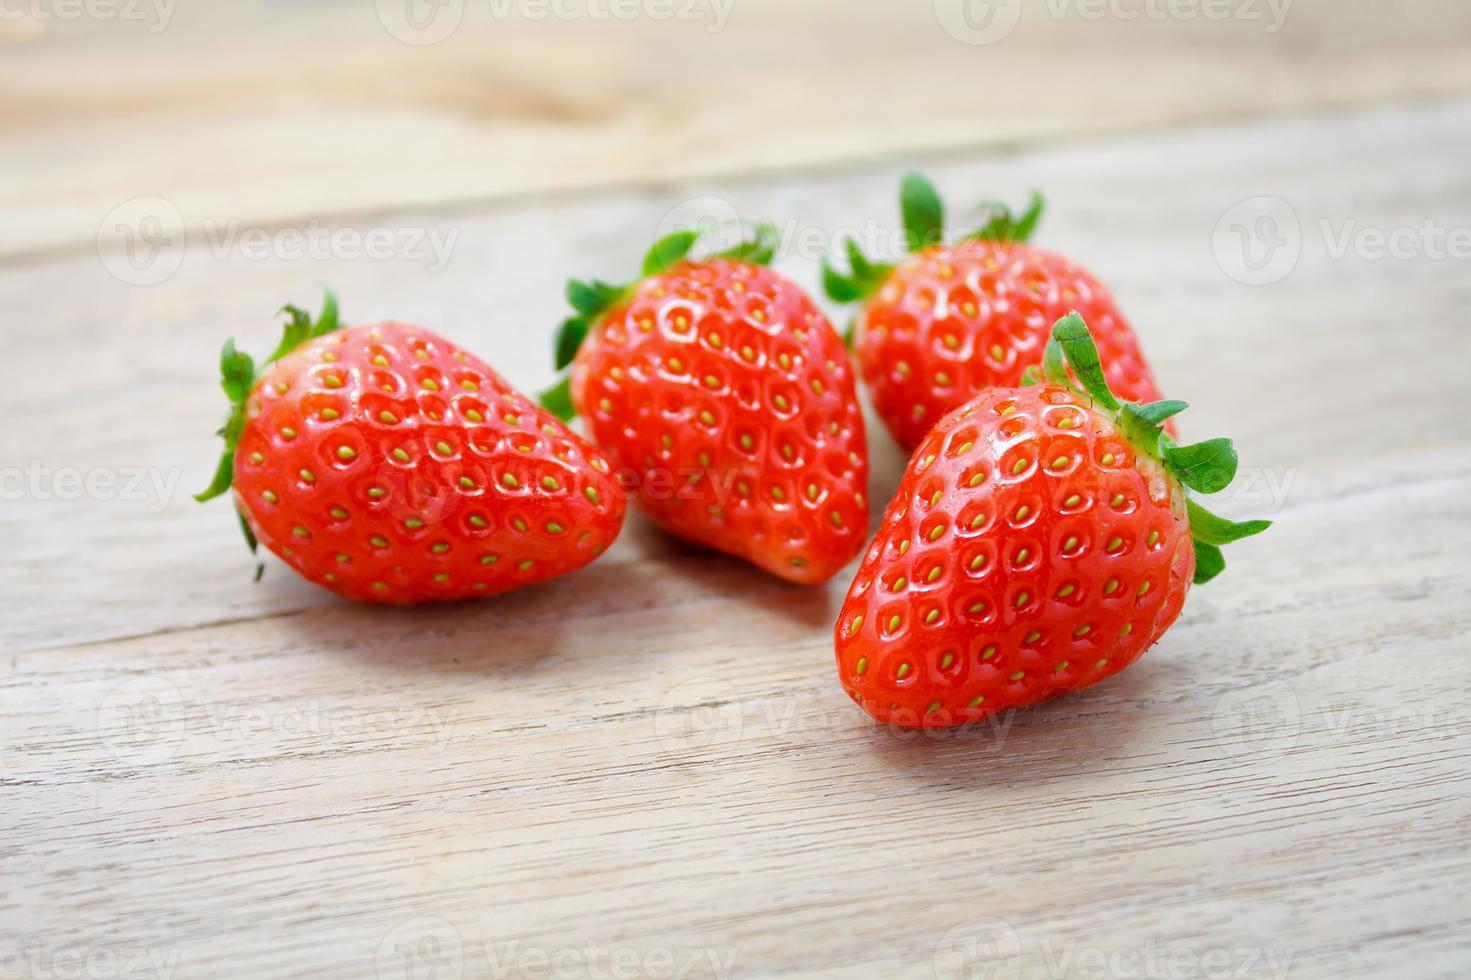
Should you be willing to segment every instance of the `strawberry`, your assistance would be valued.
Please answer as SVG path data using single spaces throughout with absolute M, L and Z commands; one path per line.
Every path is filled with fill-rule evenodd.
M 330 292 L 319 320 L 288 305 L 289 321 L 278 349 L 259 367 L 227 341 L 221 357 L 222 383 L 232 408 L 222 431 L 226 449 L 212 484 L 196 498 L 207 501 L 232 487 L 245 534 L 253 552 L 258 540 L 306 578 L 351 599 L 396 604 L 500 593 L 572 571 L 591 561 L 616 539 L 626 504 L 604 458 L 481 361 L 427 330 L 396 323 L 339 328 L 336 303 Z
M 1185 488 L 1215 493 L 1235 478 L 1236 454 L 1226 438 L 1177 447 L 1159 424 L 1185 407 L 1184 402 L 1120 403 L 1110 390 L 1085 322 L 1074 313 L 1056 323 L 1043 360 L 1046 383 L 1017 388 L 991 388 L 938 422 L 916 451 L 843 604 L 834 632 L 840 681 L 851 697 L 879 721 L 914 727 L 946 728 L 1092 685 L 1130 666 L 1178 617 L 1191 583 L 1208 581 L 1225 567 L 1220 545 L 1262 531 L 1269 521 L 1234 523 L 1215 516 L 1187 497 Z
M 1024 370 L 1039 360 L 1052 323 L 1076 309 L 1093 328 L 1111 386 L 1123 398 L 1148 402 L 1160 397 L 1134 335 L 1106 287 L 1069 258 L 1025 244 L 1042 213 L 1042 198 L 1034 194 L 1029 208 L 1017 218 L 1003 205 L 991 205 L 991 217 L 981 229 L 949 246 L 943 243 L 943 206 L 933 187 L 922 175 L 910 173 L 901 183 L 901 204 L 910 255 L 896 265 L 870 262 L 851 240 L 847 248 L 851 271 L 846 277 L 825 262 L 823 283 L 830 298 L 838 302 L 863 301 L 854 325 L 855 353 L 879 415 L 903 448 L 910 451 L 942 416 L 991 386 L 1017 386 Z
M 755 240 L 701 262 L 687 258 L 699 234 L 681 230 L 657 242 L 647 256 L 641 279 L 627 285 L 572 281 L 567 295 L 577 314 L 564 323 L 558 341 L 557 367 L 572 365 L 571 375 L 544 396 L 544 403 L 565 415 L 583 414 L 594 442 L 616 462 L 629 489 L 658 524 L 681 538 L 736 555 L 798 584 L 824 582 L 860 552 L 867 532 L 867 460 L 864 427 L 846 351 L 828 320 L 799 287 L 764 266 L 771 256 L 774 230 L 762 225 Z

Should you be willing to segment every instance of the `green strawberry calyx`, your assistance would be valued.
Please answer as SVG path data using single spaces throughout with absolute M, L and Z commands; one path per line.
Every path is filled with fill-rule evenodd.
M 224 448 L 211 483 L 193 498 L 200 502 L 206 502 L 227 492 L 233 484 L 234 456 L 244 427 L 246 403 L 261 369 L 285 356 L 308 340 L 334 332 L 340 327 L 337 301 L 333 291 L 324 288 L 322 311 L 315 320 L 301 308 L 288 304 L 280 312 L 288 316 L 279 344 L 270 356 L 257 366 L 250 355 L 236 349 L 233 337 L 224 343 L 220 356 L 221 386 L 229 402 L 229 410 L 224 423 L 216 433 L 224 442 Z M 258 544 L 243 514 L 237 509 L 241 529 L 252 553 L 257 552 Z M 257 564 L 256 579 L 260 577 L 264 566 Z
M 539 395 L 542 406 L 566 422 L 577 414 L 571 395 L 569 367 L 586 337 L 603 315 L 626 299 L 642 279 L 666 273 L 682 262 L 721 259 L 766 266 L 773 258 L 780 239 L 776 225 L 763 221 L 754 225 L 749 236 L 730 249 L 715 253 L 702 260 L 692 260 L 689 255 L 704 234 L 698 229 L 682 228 L 657 240 L 646 254 L 639 279 L 625 283 L 609 283 L 599 280 L 568 280 L 565 295 L 574 312 L 561 323 L 556 334 L 554 364 L 557 371 L 564 372 L 556 384 Z
M 1041 370 L 1029 369 L 1022 384 L 1034 384 L 1044 379 L 1092 400 L 1094 409 L 1112 418 L 1125 438 L 1141 452 L 1153 457 L 1178 481 L 1191 490 L 1207 494 L 1224 490 L 1236 476 L 1238 461 L 1231 439 L 1217 438 L 1183 446 L 1177 445 L 1163 429 L 1162 422 L 1184 410 L 1188 403 L 1176 400 L 1162 400 L 1148 403 L 1120 402 L 1110 389 L 1104 375 L 1096 345 L 1082 317 L 1074 311 L 1055 322 L 1043 356 Z M 1226 566 L 1221 546 L 1262 532 L 1272 524 L 1265 520 L 1234 522 L 1211 513 L 1187 495 L 1187 513 L 1197 561 L 1194 582 L 1199 585 L 1216 577 Z
M 945 243 L 944 204 L 932 183 L 922 173 L 910 172 L 900 180 L 900 202 L 906 248 L 911 254 Z M 842 273 L 828 260 L 824 258 L 822 274 L 823 287 L 829 299 L 841 304 L 865 300 L 876 292 L 894 268 L 893 264 L 873 261 L 865 256 L 857 242 L 850 238 L 843 243 L 850 271 Z M 1027 208 L 1017 215 L 1004 203 L 993 201 L 984 202 L 987 216 L 985 222 L 974 231 L 961 237 L 960 241 L 1027 242 L 1041 217 L 1044 207 L 1043 197 L 1033 190 Z

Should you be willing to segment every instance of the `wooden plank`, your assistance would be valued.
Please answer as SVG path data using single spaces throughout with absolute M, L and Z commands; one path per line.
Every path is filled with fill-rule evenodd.
M 452 0 L 422 9 L 459 17 L 459 27 L 439 44 L 406 45 L 388 31 L 404 5 L 383 3 L 175 5 L 166 19 L 153 2 L 125 5 L 141 16 L 73 21 L 23 15 L 0 26 L 10 41 L 0 71 L 0 256 L 126 245 L 112 210 L 137 196 L 163 195 L 195 238 L 233 221 L 271 225 L 368 212 L 721 175 L 760 173 L 1218 118 L 1457 95 L 1471 89 L 1471 38 L 1465 9 L 1451 4 L 1386 5 L 1369 0 L 1237 0 L 1203 5 L 1187 0 L 997 4 L 996 32 L 978 31 L 962 16 L 963 0 L 910 4 L 849 0 L 676 0 L 680 16 L 660 21 L 639 12 L 672 0 L 573 1 L 560 6 L 573 16 L 534 19 L 537 0 Z M 634 17 L 597 17 L 595 10 L 630 10 Z
M 1471 344 L 1460 324 L 1465 263 L 1421 256 L 1377 261 L 1363 242 L 1334 257 L 1344 221 L 1378 229 L 1471 228 L 1471 194 L 1464 182 L 1471 104 L 1205 130 L 935 163 L 932 171 L 953 199 L 1051 192 L 1041 241 L 1087 259 L 1131 311 L 1167 392 L 1192 398 L 1187 435 L 1231 434 L 1261 478 L 1220 506 L 1277 518 L 1273 532 L 1240 547 L 1225 578 L 1193 594 L 1181 623 L 1137 667 L 1102 686 L 957 737 L 923 738 L 875 728 L 833 683 L 829 627 L 845 582 L 804 590 L 686 548 L 634 520 L 611 554 L 581 573 L 520 594 L 438 609 L 376 610 L 335 602 L 274 565 L 254 588 L 225 510 L 184 499 L 82 499 L 27 493 L 1 507 L 0 766 L 1 961 L 39 974 L 63 954 L 157 957 L 142 975 L 319 977 L 538 976 L 542 956 L 578 976 L 610 975 L 614 956 L 644 975 L 759 976 L 962 976 L 966 951 L 993 950 L 993 977 L 1224 975 L 1259 977 L 1461 977 L 1471 965 L 1467 665 L 1470 438 L 1445 416 Z M 266 347 L 269 311 L 322 278 L 337 284 L 349 315 L 421 319 L 483 354 L 530 389 L 550 378 L 544 343 L 567 271 L 612 276 L 631 266 L 668 210 L 697 189 L 675 190 L 470 213 L 398 216 L 382 225 L 459 230 L 450 263 L 433 275 L 418 262 L 254 260 L 197 246 L 164 284 L 127 287 L 94 259 L 58 259 L 0 272 L 0 307 L 17 327 L 6 368 L 11 415 L 0 431 L 0 466 L 177 472 L 180 489 L 204 481 L 218 396 L 208 372 L 221 334 Z M 815 270 L 799 242 L 892 216 L 893 170 L 873 167 L 830 178 L 709 184 L 741 214 L 795 217 L 779 266 L 811 284 Z M 1211 235 L 1238 202 L 1261 194 L 1288 201 L 1301 229 L 1297 267 L 1270 286 L 1232 281 Z M 878 429 L 873 493 L 885 497 L 902 462 Z

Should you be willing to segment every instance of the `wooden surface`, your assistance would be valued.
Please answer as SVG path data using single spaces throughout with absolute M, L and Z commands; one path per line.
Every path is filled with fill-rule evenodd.
M 98 218 L 120 203 L 140 195 L 165 195 L 197 236 L 208 220 L 279 224 L 401 206 L 445 206 L 549 192 L 757 172 L 821 171 L 836 164 L 1190 122 L 1201 119 L 1358 106 L 1409 97 L 1446 97 L 1471 89 L 1471 8 L 1463 4 L 1331 0 L 993 0 L 995 20 L 980 21 L 981 0 L 555 0 L 572 18 L 528 16 L 549 0 L 337 0 L 204 3 L 188 0 L 86 0 L 135 7 L 139 19 L 0 18 L 0 256 L 65 251 L 116 238 Z M 673 5 L 672 19 L 595 17 L 593 11 Z M 403 4 L 420 4 L 425 31 L 403 31 Z M 16 11 L 81 0 L 11 0 Z M 1206 5 L 1229 16 L 1190 14 Z M 174 3 L 167 19 L 147 12 Z
M 0 63 L 3 141 L 32 155 L 0 154 L 9 261 L 0 272 L 5 420 L 0 435 L 0 977 L 355 978 L 718 976 L 1461 978 L 1471 971 L 1471 565 L 1471 437 L 1457 415 L 1466 389 L 1468 256 L 1437 258 L 1434 241 L 1471 227 L 1471 101 L 1246 120 L 1024 148 L 915 156 L 955 202 L 1047 189 L 1051 206 L 1039 239 L 1090 264 L 1129 309 L 1166 393 L 1190 399 L 1186 437 L 1235 436 L 1248 478 L 1218 509 L 1277 520 L 1269 534 L 1234 547 L 1226 575 L 1192 594 L 1179 625 L 1132 670 L 1096 688 L 955 736 L 925 737 L 877 728 L 840 693 L 828 633 L 847 579 L 804 590 L 670 540 L 635 515 L 610 553 L 581 573 L 508 597 L 427 610 L 355 608 L 301 582 L 274 560 L 257 586 L 227 508 L 187 499 L 209 477 L 222 402 L 210 371 L 222 336 L 267 350 L 282 301 L 310 302 L 318 279 L 337 287 L 348 318 L 418 320 L 477 351 L 529 390 L 551 379 L 546 345 L 567 273 L 620 276 L 679 205 L 786 221 L 779 268 L 814 285 L 812 241 L 893 219 L 895 165 L 853 162 L 878 142 L 778 155 L 772 168 L 845 157 L 839 168 L 630 188 L 517 204 L 440 206 L 468 190 L 451 173 L 390 214 L 335 218 L 332 228 L 434 232 L 454 245 L 442 270 L 421 259 L 263 258 L 197 241 L 141 274 L 179 267 L 154 285 L 129 285 L 78 236 L 133 192 L 205 200 L 231 173 L 202 165 L 148 188 L 127 178 L 136 147 L 58 163 L 49 148 L 94 132 L 122 98 L 154 140 L 190 115 L 157 107 L 188 92 L 81 97 L 40 46 Z M 248 222 L 273 216 L 274 188 L 299 189 L 280 217 L 339 207 L 340 171 L 264 172 L 235 212 Z M 1408 87 L 1465 70 L 1424 56 L 1466 42 L 1452 30 L 1423 41 L 1406 29 L 1368 59 Z M 1301 254 L 1260 286 L 1239 259 L 1238 223 Z M 1237 79 L 1255 108 L 1295 109 L 1331 95 Z M 903 461 L 875 425 L 873 497 L 887 499 Z M 52 107 L 23 112 L 14 81 L 28 70 Z M 1376 258 L 1372 234 L 1338 249 L 1344 229 L 1388 233 L 1398 255 Z M 276 125 L 245 113 L 205 121 L 211 127 Z M 1121 122 L 1170 122 L 1168 92 L 1147 113 Z M 110 52 L 104 26 L 66 43 Z M 1236 206 L 1271 197 L 1272 227 Z M 608 183 L 648 176 L 629 158 Z M 205 156 L 234 144 L 201 136 Z

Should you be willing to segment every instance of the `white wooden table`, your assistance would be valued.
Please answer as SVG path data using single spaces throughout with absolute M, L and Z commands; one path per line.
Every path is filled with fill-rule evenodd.
M 559 198 L 324 217 L 330 228 L 441 236 L 447 260 L 284 257 L 194 237 L 168 278 L 148 286 L 69 231 L 29 252 L 12 236 L 0 281 L 4 410 L 0 446 L 0 977 L 348 978 L 719 976 L 1459 978 L 1471 973 L 1471 432 L 1463 420 L 1471 295 L 1471 101 L 1177 127 L 1173 129 L 724 179 L 682 179 Z M 1218 509 L 1276 520 L 1271 532 L 1233 548 L 1227 574 L 1192 594 L 1180 623 L 1138 666 L 1101 686 L 957 735 L 929 737 L 878 728 L 845 699 L 834 677 L 829 629 L 847 579 L 805 590 L 672 541 L 636 515 L 609 554 L 581 573 L 508 597 L 435 609 L 357 608 L 305 584 L 274 560 L 257 586 L 227 507 L 188 499 L 209 477 L 220 398 L 211 369 L 222 336 L 268 350 L 282 301 L 312 302 L 315 280 L 335 285 L 348 318 L 418 320 L 477 351 L 529 390 L 550 380 L 549 344 L 566 274 L 618 275 L 631 267 L 671 208 L 704 195 L 785 224 L 780 269 L 815 287 L 816 262 L 801 243 L 892 216 L 897 171 L 920 163 L 955 203 L 1046 188 L 1051 206 L 1038 239 L 1093 266 L 1132 315 L 1166 393 L 1192 401 L 1185 436 L 1233 435 L 1246 477 Z M 887 500 L 903 461 L 875 424 L 873 497 Z M 248 187 L 236 212 L 247 227 L 276 225 Z M 44 186 L 46 166 L 0 163 Z M 102 219 L 75 200 L 76 228 Z

